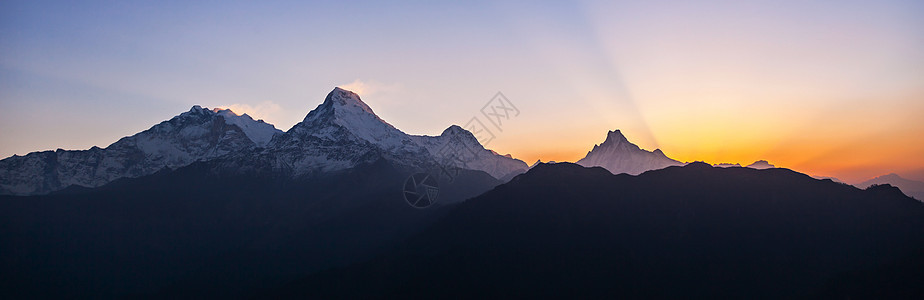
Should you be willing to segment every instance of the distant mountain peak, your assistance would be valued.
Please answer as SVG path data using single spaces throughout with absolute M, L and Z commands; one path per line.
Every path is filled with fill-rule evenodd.
M 217 107 L 212 109 L 212 112 L 223 114 L 232 114 L 237 116 L 238 114 L 234 112 L 229 108 L 219 108 Z
M 906 194 L 920 201 L 924 201 L 924 182 L 906 179 L 895 173 L 890 173 L 885 175 L 879 176 L 857 185 L 856 186 L 860 188 L 866 188 L 875 185 L 880 185 L 887 184 L 896 187 Z
M 246 113 L 240 114 L 237 113 L 233 111 L 229 108 L 219 108 L 215 107 L 211 111 L 219 115 L 230 117 L 246 117 L 252 119 L 254 119 Z
M 259 147 L 265 147 L 275 135 L 284 133 L 272 125 L 261 120 L 255 120 L 246 113 L 239 115 L 227 108 L 206 108 L 199 105 L 194 105 L 189 111 L 181 114 L 176 117 L 188 117 L 192 116 L 201 117 L 219 117 L 223 118 L 226 124 L 239 127 L 251 141 Z
M 193 105 L 190 109 L 190 110 L 185 113 L 180 114 L 180 116 L 187 115 L 209 115 L 213 113 L 212 111 L 199 105 Z
M 457 125 L 452 125 L 448 127 L 440 134 L 442 136 L 460 134 L 467 133 L 471 134 L 468 131 Z
M 718 163 L 712 165 L 713 167 L 724 168 L 736 167 L 740 167 L 742 166 L 738 163 Z
M 550 160 L 551 161 L 542 162 L 541 159 L 537 159 L 537 161 L 533 164 L 528 167 L 531 169 L 542 164 L 557 164 L 558 162 Z
M 664 154 L 659 148 L 654 151 L 647 151 L 630 142 L 623 134 L 620 130 L 609 131 L 603 143 L 596 145 L 588 152 L 586 156 L 576 163 L 586 167 L 600 166 L 615 174 L 626 173 L 633 175 L 637 175 L 646 171 L 664 168 L 669 166 L 682 165 L 681 162 L 671 159 Z
M 410 136 L 414 141 L 425 148 L 440 161 L 455 164 L 460 167 L 485 171 L 492 176 L 499 179 L 511 178 L 516 175 L 521 173 L 528 169 L 526 163 L 514 158 L 510 154 L 502 155 L 492 150 L 485 149 L 471 132 L 457 125 L 451 125 L 438 136 Z
M 405 134 L 376 115 L 372 109 L 365 103 L 361 99 L 356 93 L 337 87 L 332 90 L 326 97 L 323 103 L 313 110 L 309 112 L 301 123 L 295 126 L 299 127 L 316 128 L 308 132 L 312 134 L 319 134 L 330 137 L 331 132 L 325 132 L 321 128 L 333 126 L 343 128 L 357 137 L 373 143 L 380 143 L 386 140 L 391 140 Z
M 771 164 L 766 160 L 759 160 L 745 167 L 759 169 L 764 169 L 775 168 L 777 167 L 772 164 Z
M 605 140 L 602 145 L 618 144 L 623 143 L 627 143 L 631 144 L 626 137 L 622 134 L 620 130 L 616 129 L 618 130 L 609 131 Z
M 655 149 L 652 153 L 658 155 L 665 157 L 667 156 L 663 153 L 663 151 L 659 149 Z
M 341 109 L 358 109 L 370 114 L 375 115 L 373 111 L 366 103 L 362 101 L 359 95 L 351 91 L 339 87 L 335 87 L 327 96 L 323 104 L 321 105 L 327 104 L 332 105 Z
M 473 134 L 470 132 L 457 125 L 451 125 L 440 134 L 440 137 L 449 138 L 464 143 L 468 147 L 475 149 L 484 149 L 484 148 Z

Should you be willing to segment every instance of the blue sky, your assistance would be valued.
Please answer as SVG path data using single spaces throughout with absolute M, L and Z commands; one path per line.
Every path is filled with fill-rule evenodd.
M 758 158 L 813 173 L 857 179 L 889 171 L 924 178 L 924 142 L 911 141 L 924 134 L 924 4 L 918 1 L 739 1 L 463 2 L 410 1 L 390 3 L 354 1 L 319 2 L 147 1 L 5 1 L 0 4 L 0 157 L 56 148 L 79 149 L 108 144 L 189 109 L 193 105 L 226 107 L 260 117 L 284 130 L 301 120 L 335 86 L 353 87 L 381 117 L 410 134 L 437 134 L 450 125 L 467 122 L 496 91 L 502 91 L 522 112 L 488 147 L 527 160 L 577 160 L 611 129 L 619 129 L 645 149 L 660 148 L 677 159 L 748 163 Z

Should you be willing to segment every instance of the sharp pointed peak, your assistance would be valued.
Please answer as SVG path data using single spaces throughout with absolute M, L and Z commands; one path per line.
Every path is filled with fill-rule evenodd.
M 620 130 L 616 130 L 608 131 L 608 133 L 606 139 L 603 143 L 612 142 L 628 142 L 627 138 L 622 134 Z
M 322 103 L 308 113 L 302 121 L 294 126 L 290 131 L 300 135 L 311 135 L 320 134 L 327 138 L 340 138 L 332 136 L 328 130 L 321 134 L 320 128 L 340 128 L 350 132 L 352 136 L 377 144 L 388 143 L 390 148 L 401 147 L 405 134 L 375 114 L 369 106 L 361 100 L 358 94 L 336 86 L 326 97 Z
M 360 96 L 354 92 L 339 87 L 335 87 L 325 98 L 324 104 L 329 104 L 337 106 L 357 107 L 367 112 L 374 114 L 371 109 L 366 103 L 362 101 Z
M 370 115 L 383 122 L 366 103 L 362 101 L 359 95 L 351 91 L 336 86 L 326 97 L 322 104 L 308 114 L 302 122 L 307 122 L 317 118 L 328 118 L 328 117 L 352 115 L 353 116 Z

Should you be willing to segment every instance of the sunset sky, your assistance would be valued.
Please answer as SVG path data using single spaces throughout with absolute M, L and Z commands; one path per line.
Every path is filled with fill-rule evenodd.
M 748 164 L 759 159 L 813 175 L 833 176 L 851 183 L 894 172 L 911 179 L 924 180 L 924 1 L 651 1 L 549 2 L 467 1 L 454 4 L 411 1 L 394 4 L 346 1 L 311 2 L 152 1 L 145 5 L 123 1 L 0 1 L 0 156 L 23 155 L 33 151 L 104 146 L 187 110 L 193 105 L 224 107 L 255 116 L 286 130 L 299 121 L 336 86 L 354 90 L 381 117 L 406 133 L 436 135 L 450 125 L 467 123 L 500 90 L 520 111 L 487 147 L 526 161 L 575 161 L 604 139 L 608 130 L 621 129 L 629 140 L 648 150 L 659 148 L 676 160 Z

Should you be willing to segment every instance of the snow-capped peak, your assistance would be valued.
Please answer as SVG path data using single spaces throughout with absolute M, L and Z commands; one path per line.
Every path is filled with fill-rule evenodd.
M 228 125 L 235 125 L 241 128 L 248 137 L 259 147 L 265 147 L 275 135 L 284 133 L 281 130 L 277 129 L 271 124 L 266 123 L 262 120 L 255 120 L 247 114 L 238 115 L 229 109 L 222 109 L 216 108 L 211 111 L 223 118 Z
M 135 135 L 123 138 L 108 147 L 79 151 L 56 151 L 34 152 L 24 157 L 16 156 L 0 161 L 0 194 L 37 194 L 58 190 L 72 184 L 95 187 L 119 178 L 149 175 L 166 167 L 174 169 L 196 162 L 222 158 L 222 167 L 231 170 L 270 170 L 296 176 L 303 176 L 346 169 L 385 158 L 398 166 L 418 168 L 438 165 L 483 171 L 498 179 L 509 178 L 526 170 L 527 165 L 509 155 L 502 156 L 484 148 L 471 133 L 458 126 L 450 126 L 439 136 L 414 136 L 404 133 L 380 118 L 353 92 L 335 87 L 317 108 L 308 113 L 304 120 L 285 133 L 246 114 L 239 115 L 229 109 L 209 109 L 196 104 L 185 112 Z
M 659 149 L 652 151 L 647 151 L 630 142 L 619 130 L 608 131 L 605 141 L 599 145 L 595 145 L 591 151 L 583 158 L 576 163 L 586 167 L 600 166 L 605 168 L 615 174 L 625 173 L 636 175 L 649 170 L 660 169 L 668 166 L 679 165 L 683 165 L 680 162 L 669 158 Z
M 451 125 L 440 134 L 441 137 L 455 137 L 456 140 L 463 142 L 470 147 L 474 147 L 480 149 L 484 149 L 484 147 L 478 142 L 476 137 L 470 132 L 457 125 Z
M 377 116 L 369 106 L 364 103 L 356 93 L 337 87 L 328 94 L 323 103 L 309 113 L 301 123 L 297 125 L 298 131 L 302 131 L 315 136 L 333 138 L 334 132 L 329 130 L 331 125 L 345 129 L 354 136 L 374 144 L 380 145 L 387 149 L 401 148 L 406 143 L 407 135 Z M 302 128 L 314 128 L 306 131 Z
M 185 166 L 197 161 L 208 160 L 234 153 L 242 153 L 263 143 L 274 134 L 280 132 L 271 125 L 253 120 L 248 116 L 238 116 L 229 111 L 214 111 L 195 105 L 188 111 L 131 136 L 122 138 L 105 148 L 94 147 L 88 150 L 33 152 L 26 156 L 0 160 L 0 194 L 39 194 L 54 191 L 73 185 L 96 187 L 120 178 L 145 176 L 167 168 L 173 169 Z
M 601 145 L 618 144 L 625 143 L 629 143 L 631 144 L 626 137 L 622 134 L 620 130 L 616 129 L 618 130 L 610 131 L 609 131 L 605 140 L 603 144 Z
M 451 125 L 438 136 L 411 136 L 416 143 L 424 147 L 442 163 L 451 163 L 466 169 L 481 170 L 498 179 L 508 178 L 526 171 L 528 167 L 525 162 L 516 159 L 509 155 L 500 155 L 493 151 L 486 149 L 480 144 L 472 133 L 457 125 Z
M 255 120 L 247 114 L 238 115 L 229 109 L 223 109 L 217 108 L 211 109 L 205 108 L 199 105 L 194 105 L 190 110 L 179 115 L 178 117 L 193 117 L 197 116 L 214 117 L 220 117 L 229 125 L 234 125 L 240 128 L 250 140 L 259 147 L 265 147 L 274 136 L 283 132 L 272 125 L 267 123 L 262 120 Z
M 452 125 L 446 129 L 441 133 L 441 137 L 442 136 L 450 134 L 459 134 L 467 131 L 461 127 L 457 125 Z
M 344 123 L 350 121 L 355 121 L 358 119 L 371 119 L 385 124 L 392 128 L 392 126 L 377 116 L 371 108 L 365 103 L 361 99 L 357 93 L 337 87 L 326 96 L 324 102 L 306 116 L 303 122 L 308 123 L 313 123 L 318 121 L 323 118 L 332 118 L 339 123 Z
M 180 116 L 195 115 L 210 115 L 214 112 L 210 110 L 199 105 L 193 105 L 190 110 L 184 113 L 180 114 Z
M 333 91 L 329 93 L 325 101 L 325 103 L 329 102 L 337 106 L 342 107 L 345 109 L 358 109 L 370 114 L 375 115 L 372 109 L 365 103 L 361 99 L 359 95 L 351 91 L 343 89 L 339 87 L 335 87 Z

